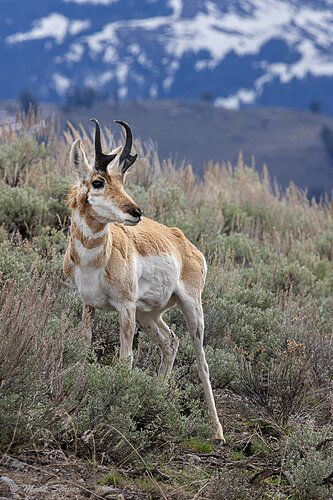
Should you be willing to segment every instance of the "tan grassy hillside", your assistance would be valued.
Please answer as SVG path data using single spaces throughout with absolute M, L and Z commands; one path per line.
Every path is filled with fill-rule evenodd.
M 135 146 L 140 158 L 129 179 L 128 190 L 149 217 L 171 226 L 178 226 L 206 255 L 209 268 L 204 303 L 206 324 L 205 345 L 218 408 L 226 432 L 227 444 L 222 448 L 209 441 L 211 428 L 195 369 L 194 356 L 181 315 L 175 310 L 168 312 L 168 320 L 182 340 L 171 382 L 165 386 L 155 376 L 159 355 L 141 332 L 136 336 L 135 369 L 130 373 L 117 363 L 118 331 L 116 316 L 99 312 L 96 319 L 96 342 L 94 352 L 89 351 L 80 335 L 80 301 L 75 289 L 66 282 L 61 271 L 63 254 L 67 244 L 69 221 L 65 200 L 72 179 L 68 164 L 69 143 L 79 134 L 91 153 L 92 146 L 86 131 L 72 129 L 59 138 L 50 124 L 40 127 L 33 116 L 18 120 L 16 129 L 0 129 L 0 475 L 16 481 L 18 498 L 39 498 L 41 483 L 45 497 L 54 499 L 51 486 L 56 484 L 63 498 L 96 498 L 121 492 L 125 498 L 209 499 L 270 498 L 329 499 L 332 495 L 332 462 L 333 440 L 332 423 L 333 215 L 331 202 L 312 203 L 293 185 L 283 194 L 272 188 L 266 171 L 260 176 L 240 160 L 235 167 L 221 163 L 208 166 L 203 180 L 197 180 L 189 164 L 177 171 L 169 161 L 160 161 L 153 147 Z M 9 485 L 0 481 L 0 496 L 6 496 Z M 105 143 L 112 145 L 112 134 L 106 130 Z M 13 465 L 13 457 L 19 458 L 22 470 Z
M 310 194 L 318 196 L 324 191 L 331 191 L 333 187 L 333 176 L 332 143 L 333 117 L 286 108 L 253 108 L 237 110 L 229 110 L 215 107 L 211 104 L 202 102 L 154 100 L 140 102 L 97 103 L 90 108 L 73 107 L 69 109 L 62 109 L 59 114 L 61 127 L 65 127 L 68 120 L 74 123 L 88 123 L 90 116 L 98 116 L 101 123 L 110 124 L 113 118 L 121 118 L 130 123 L 138 136 L 144 139 L 150 138 L 155 142 L 162 157 L 171 156 L 179 161 L 185 158 L 192 162 L 194 171 L 201 175 L 205 163 L 211 159 L 218 161 L 222 159 L 235 163 L 241 149 L 247 162 L 252 164 L 254 154 L 257 168 L 268 163 L 272 177 L 276 178 L 285 187 L 292 181 L 303 187 L 307 187 Z M 328 144 L 323 139 L 322 134 L 326 129 Z

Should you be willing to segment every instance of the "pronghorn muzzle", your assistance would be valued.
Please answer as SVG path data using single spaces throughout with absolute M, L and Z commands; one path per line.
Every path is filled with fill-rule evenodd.
M 127 213 L 135 220 L 129 219 L 125 219 L 125 225 L 135 225 L 139 223 L 143 214 L 142 210 L 137 206 L 133 206 L 135 207 L 128 208 Z

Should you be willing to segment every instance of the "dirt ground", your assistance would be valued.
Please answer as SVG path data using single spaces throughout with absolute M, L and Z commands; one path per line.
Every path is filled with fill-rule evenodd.
M 67 457 L 60 451 L 36 452 L 30 451 L 14 458 L 6 455 L 0 457 L 0 500 L 9 499 L 47 500 L 84 499 L 101 499 L 138 500 L 145 498 L 140 494 L 131 490 L 99 485 L 97 481 L 108 469 L 103 467 L 85 463 Z

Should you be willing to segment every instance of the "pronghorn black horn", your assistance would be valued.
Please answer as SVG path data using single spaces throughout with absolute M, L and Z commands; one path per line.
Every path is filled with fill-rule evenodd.
M 116 156 L 116 154 L 106 155 L 102 152 L 100 126 L 98 120 L 94 118 L 91 118 L 90 121 L 94 121 L 96 129 L 95 130 L 95 164 L 94 166 L 96 171 L 102 172 L 106 172 L 107 166 Z
M 119 124 L 123 126 L 126 132 L 126 141 L 120 157 L 120 164 L 122 164 L 121 169 L 122 167 L 122 172 L 125 173 L 130 166 L 136 161 L 138 155 L 137 154 L 133 155 L 131 153 L 133 138 L 132 140 L 132 133 L 131 129 L 127 123 L 123 121 L 118 120 L 114 120 L 114 122 Z

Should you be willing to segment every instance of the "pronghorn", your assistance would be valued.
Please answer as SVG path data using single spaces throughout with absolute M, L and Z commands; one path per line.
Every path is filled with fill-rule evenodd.
M 163 312 L 175 305 L 179 307 L 185 317 L 196 355 L 198 373 L 203 385 L 206 399 L 215 427 L 215 438 L 224 442 L 223 431 L 217 413 L 209 376 L 209 371 L 203 347 L 204 321 L 201 298 L 207 270 L 204 256 L 184 235 L 178 228 L 170 228 L 143 216 L 140 208 L 125 191 L 123 185 L 128 168 L 135 162 L 137 155 L 131 155 L 132 135 L 130 127 L 124 122 L 116 121 L 126 130 L 126 142 L 124 148 L 118 147 L 106 155 L 102 152 L 99 122 L 92 118 L 95 123 L 95 162 L 93 166 L 88 163 L 80 138 L 71 146 L 70 163 L 78 179 L 69 196 L 68 203 L 71 210 L 71 235 L 64 261 L 64 273 L 75 282 L 83 302 L 83 329 L 90 345 L 92 338 L 92 322 L 95 309 L 116 310 L 119 316 L 120 334 L 120 360 L 132 366 L 132 345 L 137 321 L 151 340 L 158 345 L 161 355 L 159 374 L 164 378 L 168 377 L 172 369 L 179 344 L 179 340 L 162 319 Z

